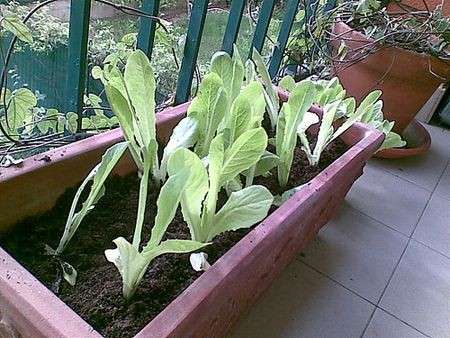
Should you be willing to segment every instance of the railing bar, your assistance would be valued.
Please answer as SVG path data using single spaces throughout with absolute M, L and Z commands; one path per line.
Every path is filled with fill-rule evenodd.
M 231 55 L 233 51 L 233 46 L 237 39 L 241 23 L 246 1 L 244 0 L 232 0 L 228 19 L 226 29 L 224 35 L 222 46 L 222 50 L 226 52 Z
M 156 29 L 156 20 L 150 19 L 152 18 L 141 17 L 139 31 L 137 41 L 137 48 L 138 48 L 145 52 L 149 59 L 151 58 L 153 48 Z M 146 13 L 152 16 L 158 16 L 160 4 L 160 0 L 143 0 L 141 10 Z
M 87 72 L 87 53 L 91 0 L 71 0 L 70 11 L 69 37 L 68 52 L 68 64 L 66 84 L 67 105 L 66 110 L 68 112 L 72 111 L 78 113 L 77 131 L 81 130 L 82 117 L 83 97 L 85 89 Z
M 208 0 L 195 0 L 193 6 L 190 18 L 184 49 L 182 62 L 177 84 L 177 88 L 175 98 L 175 104 L 180 104 L 188 101 L 190 94 L 193 76 L 195 70 L 203 29 L 208 7 Z
M 276 44 L 270 62 L 268 71 L 272 79 L 277 75 L 278 71 L 284 55 L 284 53 L 289 37 L 297 11 L 299 3 L 299 0 L 289 0 L 283 20 L 281 26 Z
M 264 0 L 259 12 L 259 15 L 254 34 L 251 46 L 249 53 L 250 58 L 253 52 L 253 48 L 256 48 L 261 53 L 270 22 L 274 8 L 275 4 L 275 0 Z
M 87 61 L 88 41 L 90 14 L 91 0 L 71 0 L 70 13 L 69 33 L 68 54 L 68 66 L 66 83 L 67 103 L 66 111 L 76 112 L 78 114 L 77 131 L 81 130 L 82 118 L 82 111 L 84 95 L 86 85 L 87 69 Z

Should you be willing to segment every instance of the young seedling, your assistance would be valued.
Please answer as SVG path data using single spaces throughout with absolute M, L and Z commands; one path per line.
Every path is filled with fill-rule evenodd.
M 250 186 L 236 192 L 232 192 L 224 206 L 216 212 L 219 193 L 222 187 L 241 173 L 257 163 L 267 146 L 267 136 L 263 128 L 256 128 L 245 132 L 226 150 L 223 135 L 220 134 L 213 139 L 208 156 L 208 169 L 206 169 L 203 161 L 192 151 L 182 148 L 177 150 L 171 157 L 168 164 L 169 178 L 184 168 L 191 168 L 191 174 L 187 181 L 187 185 L 181 196 L 181 205 L 183 217 L 188 225 L 193 240 L 204 243 L 210 242 L 218 235 L 226 231 L 249 227 L 261 220 L 266 216 L 272 202 L 273 198 L 268 189 L 262 186 Z M 198 270 L 206 269 L 209 265 L 205 254 L 191 254 L 191 262 L 194 268 Z
M 118 248 L 105 250 L 105 255 L 108 261 L 112 262 L 118 269 L 123 281 L 123 294 L 125 299 L 130 299 L 134 294 L 148 267 L 152 260 L 161 255 L 168 253 L 186 253 L 198 250 L 210 243 L 205 242 L 201 243 L 190 240 L 163 240 L 163 236 L 174 217 L 181 198 L 188 185 L 188 180 L 191 175 L 191 168 L 185 167 L 179 170 L 171 176 L 162 187 L 157 202 L 157 213 L 151 235 L 150 239 L 146 245 L 141 249 L 128 242 L 125 238 L 119 237 L 113 241 Z
M 297 130 L 303 119 L 306 113 L 313 103 L 315 98 L 316 90 L 314 83 L 308 79 L 303 81 L 299 82 L 292 92 L 287 102 L 283 104 L 278 120 L 276 132 L 276 153 L 279 157 L 278 170 L 278 181 L 281 187 L 285 187 L 288 181 L 293 159 L 294 151 L 296 144 L 297 134 Z

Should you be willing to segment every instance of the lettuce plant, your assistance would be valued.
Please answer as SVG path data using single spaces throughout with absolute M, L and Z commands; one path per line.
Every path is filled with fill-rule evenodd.
M 254 80 L 255 76 L 254 64 L 249 61 L 244 65 L 236 49 L 232 58 L 225 52 L 219 52 L 214 55 L 211 62 L 211 72 L 206 75 L 199 87 L 199 93 L 193 100 L 188 110 L 186 118 L 182 120 L 175 129 L 166 149 L 177 139 L 178 128 L 183 135 L 192 134 L 189 144 L 184 142 L 183 147 L 188 148 L 195 145 L 194 150 L 199 157 L 206 160 L 212 140 L 218 134 L 223 133 L 225 149 L 229 148 L 244 132 L 260 127 L 265 114 L 266 103 L 263 85 L 258 81 Z M 247 187 L 252 184 L 254 176 L 269 171 L 277 164 L 277 156 L 267 153 L 261 159 L 261 163 L 257 163 L 245 172 Z M 229 181 L 229 190 L 237 190 L 241 189 L 241 183 L 237 180 Z
M 153 259 L 163 254 L 170 253 L 185 253 L 195 251 L 209 244 L 210 243 L 201 243 L 190 240 L 163 240 L 163 236 L 174 217 L 182 195 L 188 184 L 188 180 L 191 175 L 191 168 L 185 167 L 169 177 L 165 184 L 162 187 L 157 202 L 157 213 L 151 233 L 151 237 L 145 246 L 141 249 L 130 243 L 124 238 L 120 237 L 114 240 L 117 248 L 105 250 L 105 255 L 108 261 L 112 262 L 118 269 L 123 281 L 123 296 L 128 299 L 132 297 L 144 275 L 147 268 Z
M 288 181 L 293 159 L 294 151 L 296 145 L 297 135 L 297 130 L 304 117 L 305 114 L 311 106 L 314 101 L 316 92 L 316 88 L 313 82 L 309 80 L 303 80 L 296 85 L 289 98 L 288 101 L 283 104 L 278 120 L 276 132 L 276 153 L 279 157 L 278 170 L 278 181 L 281 187 L 285 187 Z
M 94 208 L 95 204 L 104 194 L 103 184 L 110 173 L 126 149 L 129 150 L 137 166 L 140 179 L 139 200 L 136 222 L 132 245 L 135 251 L 139 250 L 150 178 L 152 177 L 157 185 L 164 181 L 166 177 L 165 168 L 169 155 L 179 147 L 190 145 L 195 135 L 194 121 L 186 121 L 175 129 L 173 137 L 164 151 L 164 156 L 159 167 L 157 153 L 155 103 L 155 78 L 148 59 L 142 51 L 134 51 L 128 58 L 123 75 L 115 66 L 107 65 L 98 75 L 104 84 L 108 100 L 120 124 L 126 141 L 113 146 L 105 153 L 100 164 L 95 167 L 82 184 L 76 194 L 66 224 L 64 232 L 57 249 L 53 253 L 57 255 L 61 254 L 76 231 L 85 216 Z M 93 181 L 88 197 L 82 206 L 81 210 L 75 213 L 81 193 L 89 181 Z M 64 269 L 68 264 L 64 263 L 63 270 L 65 278 L 72 284 L 74 284 L 75 269 Z
M 278 93 L 275 86 L 273 84 L 267 68 L 264 61 L 262 57 L 256 49 L 253 49 L 252 58 L 253 62 L 255 63 L 257 72 L 259 76 L 258 78 L 264 86 L 265 89 L 264 94 L 267 106 L 267 109 L 271 124 L 272 130 L 275 130 L 278 120 L 279 104 L 279 100 Z
M 336 120 L 336 116 L 338 112 L 347 109 L 347 103 L 342 100 L 338 100 L 325 105 L 323 109 L 323 114 L 318 133 L 316 144 L 313 150 L 311 148 L 308 140 L 306 136 L 306 130 L 310 125 L 318 122 L 318 118 L 304 123 L 304 129 L 299 128 L 297 131 L 302 145 L 302 149 L 306 154 L 310 165 L 316 166 L 319 162 L 323 151 L 329 144 L 337 138 L 355 123 L 360 116 L 359 112 L 354 113 L 351 117 L 348 118 L 335 130 L 332 123 Z
M 267 136 L 263 128 L 255 128 L 241 134 L 230 147 L 226 150 L 223 134 L 217 135 L 211 143 L 208 158 L 208 169 L 197 154 L 185 148 L 178 149 L 170 158 L 168 164 L 169 178 L 190 167 L 191 173 L 188 179 L 183 182 L 186 186 L 180 198 L 182 213 L 190 231 L 192 240 L 204 243 L 210 242 L 218 235 L 226 231 L 249 227 L 261 220 L 266 216 L 272 202 L 273 198 L 268 189 L 262 186 L 250 186 L 236 192 L 232 192 L 227 201 L 220 210 L 216 212 L 219 193 L 222 187 L 241 173 L 257 163 L 267 146 Z M 201 270 L 208 267 L 205 254 L 191 254 L 191 262 L 196 270 Z
M 379 150 L 391 148 L 402 147 L 406 145 L 406 142 L 396 133 L 392 131 L 395 122 L 386 120 L 384 118 L 382 110 L 383 106 L 383 101 L 379 99 L 382 93 L 380 90 L 375 90 L 367 95 L 354 114 L 358 115 L 357 121 L 369 124 L 385 134 L 385 139 L 379 149 Z M 348 112 L 346 117 L 352 118 L 352 112 Z

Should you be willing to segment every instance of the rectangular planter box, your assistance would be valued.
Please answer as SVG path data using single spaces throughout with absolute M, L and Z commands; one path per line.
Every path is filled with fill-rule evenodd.
M 362 173 L 363 166 L 383 141 L 382 133 L 357 122 L 341 137 L 351 148 L 250 232 L 193 283 L 164 310 L 136 335 L 136 337 L 224 337 L 241 317 L 295 256 L 312 240 L 322 226 L 327 223 L 343 201 L 352 184 Z M 5 231 L 25 217 L 41 213 L 52 208 L 59 196 L 68 188 L 76 185 L 99 160 L 106 148 L 122 138 L 121 130 L 116 129 L 25 160 L 22 167 L 2 169 L 0 173 L 0 230 Z M 84 338 L 101 336 L 0 247 L 0 330 L 16 332 L 24 337 L 77 337 Z M 188 103 L 158 114 L 158 134 L 161 141 L 167 140 L 173 127 L 184 116 Z M 122 175 L 134 171 L 135 167 L 130 158 L 123 158 L 116 172 Z

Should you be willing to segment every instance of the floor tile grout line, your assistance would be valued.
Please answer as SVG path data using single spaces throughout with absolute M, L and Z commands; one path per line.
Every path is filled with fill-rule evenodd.
M 332 277 L 324 273 L 320 270 L 299 258 L 295 258 L 300 262 L 317 273 L 335 283 L 359 298 L 374 306 L 374 308 L 371 314 L 368 319 L 366 326 L 370 325 L 370 323 L 377 309 L 379 309 L 385 312 L 404 324 L 418 332 L 427 337 L 431 337 L 415 327 L 384 308 L 363 296 L 351 289 Z M 364 337 L 363 336 L 366 330 L 364 330 L 360 337 Z
M 346 286 L 342 283 L 330 276 L 329 276 L 320 270 L 311 265 L 300 258 L 296 256 L 296 260 L 303 264 L 317 273 L 335 283 L 359 298 L 374 306 L 378 306 L 374 302 L 361 295 L 353 290 Z
M 433 193 L 431 193 L 418 219 L 408 239 L 407 243 L 398 260 L 389 278 L 376 304 L 376 307 L 379 307 L 379 305 L 383 298 L 391 282 L 393 277 L 399 266 L 409 246 L 409 245 L 413 239 L 412 237 L 429 204 Z M 364 329 L 363 333 L 362 333 L 361 337 L 363 337 L 367 329 L 370 324 L 370 322 L 373 318 L 373 314 L 369 322 Z M 441 177 L 442 177 L 443 173 L 442 173 L 438 181 L 438 183 Z M 433 191 L 437 188 L 437 183 Z M 446 161 L 449 162 L 449 160 Z
M 410 238 L 413 239 L 411 240 L 419 244 L 439 255 L 446 259 L 450 260 L 450 256 L 448 256 L 445 254 L 441 252 L 436 249 L 435 249 L 429 245 L 417 239 L 413 238 Z
M 378 223 L 399 234 L 405 238 L 406 239 L 410 237 L 406 234 L 385 223 L 384 222 L 379 220 L 374 217 L 367 214 L 363 211 L 360 210 L 356 208 L 350 204 L 348 204 L 349 207 L 355 211 L 372 220 Z
M 375 307 L 372 312 L 367 321 L 366 326 L 360 337 L 363 337 L 368 326 L 369 326 L 372 319 L 377 309 L 379 309 L 387 313 L 399 321 L 418 332 L 427 337 L 431 337 L 424 333 L 410 324 L 378 305 L 374 302 L 361 295 L 355 291 L 346 286 L 342 283 L 318 269 L 296 256 L 296 260 L 303 264 L 323 277 L 329 280 L 343 288 L 357 297 L 363 300 L 373 306 Z
M 411 328 L 423 335 L 427 337 L 432 338 L 431 336 L 423 332 L 399 317 L 392 313 L 388 310 L 378 305 L 377 308 L 385 312 L 396 319 L 397 320 L 401 322 Z
M 439 183 L 443 176 L 445 172 L 445 170 L 443 171 L 439 177 L 436 184 L 435 185 L 431 194 L 428 199 L 424 209 L 423 210 L 412 232 L 410 236 L 410 238 L 413 238 L 416 230 L 432 198 L 437 188 Z M 450 162 L 450 158 L 448 161 L 447 159 L 447 163 L 446 168 Z M 409 241 L 408 244 L 409 246 Z
M 384 167 L 380 164 L 376 165 L 371 165 L 373 166 L 368 165 L 373 169 L 376 170 L 380 170 L 385 173 L 396 178 L 400 179 L 405 182 L 412 184 L 419 188 L 427 191 L 431 193 L 435 190 L 437 183 L 435 183 L 435 185 L 432 189 L 428 188 L 425 187 L 413 181 L 412 180 L 402 176 Z M 440 174 L 437 182 L 439 183 L 439 181 L 442 176 L 445 172 L 448 166 L 449 160 L 450 159 L 445 159 L 446 163 L 443 170 Z

